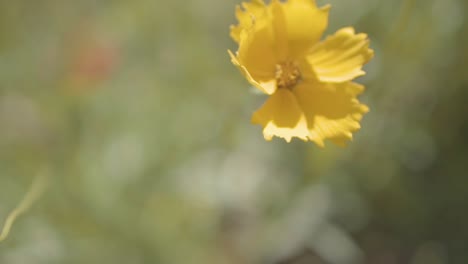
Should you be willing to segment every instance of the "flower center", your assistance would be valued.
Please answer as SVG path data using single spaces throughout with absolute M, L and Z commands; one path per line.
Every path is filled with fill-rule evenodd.
M 297 66 L 294 62 L 290 61 L 286 61 L 278 64 L 276 64 L 276 67 L 275 76 L 278 88 L 287 88 L 291 89 L 300 81 L 301 75 L 301 74 Z

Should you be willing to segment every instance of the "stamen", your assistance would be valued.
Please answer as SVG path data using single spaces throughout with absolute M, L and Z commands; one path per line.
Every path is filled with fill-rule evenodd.
M 287 88 L 291 89 L 300 81 L 301 75 L 299 70 L 297 66 L 294 62 L 290 61 L 280 63 L 276 65 L 276 69 L 275 76 L 277 83 L 278 88 Z

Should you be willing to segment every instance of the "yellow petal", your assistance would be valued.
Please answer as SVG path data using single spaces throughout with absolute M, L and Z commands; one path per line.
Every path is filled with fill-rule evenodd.
M 265 16 L 256 20 L 252 28 L 242 30 L 240 37 L 239 48 L 237 54 L 237 59 L 240 65 L 246 68 L 250 74 L 252 78 L 258 82 L 268 82 L 273 79 L 275 79 L 275 69 L 277 62 L 275 47 L 274 35 L 272 31 L 271 16 Z
M 240 63 L 235 55 L 229 50 L 228 51 L 228 52 L 231 58 L 231 62 L 240 70 L 243 75 L 248 81 L 248 82 L 261 91 L 265 93 L 270 95 L 273 94 L 276 90 L 276 81 L 273 79 L 265 81 L 261 81 L 259 82 L 254 79 L 246 68 L 242 65 Z
M 273 10 L 278 6 L 280 7 L 278 11 L 273 11 L 276 23 L 275 24 L 276 39 L 283 39 L 287 40 L 288 48 L 288 57 L 294 59 L 299 58 L 312 48 L 320 39 L 328 24 L 329 5 L 319 8 L 317 6 L 314 0 L 290 0 L 284 3 L 280 3 L 279 0 L 273 0 L 271 5 Z
M 306 140 L 309 133 L 307 126 L 306 119 L 293 93 L 287 89 L 279 89 L 274 94 L 269 97 L 262 107 L 253 114 L 252 119 L 252 123 L 263 125 L 263 133 L 266 140 L 271 140 L 273 136 L 284 138 L 288 143 L 293 137 L 297 137 L 303 140 Z
M 343 28 L 314 47 L 307 57 L 308 62 L 311 64 L 318 78 L 322 82 L 346 82 L 365 74 L 361 67 L 373 57 L 373 50 L 369 49 L 369 41 L 366 34 L 355 34 L 355 33 L 353 28 Z
M 324 146 L 323 139 L 332 139 L 336 143 L 347 141 L 352 139 L 352 132 L 357 131 L 360 127 L 359 122 L 364 114 L 368 112 L 368 107 L 362 104 L 360 104 L 356 96 L 363 91 L 363 86 L 352 82 L 338 84 L 328 83 L 330 84 L 319 83 L 303 82 L 293 90 L 306 117 L 309 133 L 308 138 L 316 143 L 320 146 Z
M 232 39 L 238 43 L 240 40 L 240 36 L 242 29 L 246 28 L 250 28 L 252 26 L 252 22 L 256 20 L 256 18 L 263 15 L 267 10 L 265 5 L 262 0 L 253 0 L 250 2 L 246 2 L 242 3 L 242 7 L 238 5 L 235 12 L 237 20 L 238 20 L 239 24 L 234 26 L 234 25 L 231 26 L 230 35 Z

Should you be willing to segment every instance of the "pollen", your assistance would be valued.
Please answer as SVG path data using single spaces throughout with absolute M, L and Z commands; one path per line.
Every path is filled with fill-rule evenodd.
M 276 64 L 275 72 L 275 76 L 278 88 L 286 88 L 291 89 L 299 82 L 301 78 L 301 74 L 299 70 L 299 69 L 295 63 L 291 61 Z

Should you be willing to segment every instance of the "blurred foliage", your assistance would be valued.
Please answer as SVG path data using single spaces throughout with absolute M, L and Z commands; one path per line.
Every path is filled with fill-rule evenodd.
M 362 0 L 319 0 L 319 4 L 332 3 L 328 34 L 348 24 L 369 35 L 377 56 L 366 68 L 368 74 L 360 80 L 368 89 L 361 98 L 371 109 L 353 143 L 344 149 L 329 145 L 324 149 L 298 141 L 288 144 L 280 140 L 264 142 L 260 127 L 249 125 L 250 115 L 265 98 L 253 93 L 228 58 L 226 50 L 236 48 L 228 33 L 229 25 L 234 23 L 234 8 L 238 1 L 117 1 L 36 1 L 0 1 L 0 224 L 20 201 L 39 172 L 47 171 L 48 185 L 43 196 L 15 224 L 7 240 L 0 244 L 0 263 L 184 263 L 188 264 L 257 263 L 314 263 L 425 264 L 466 263 L 468 259 L 468 181 L 466 170 L 468 157 L 468 3 L 463 0 L 404 0 L 384 1 Z

